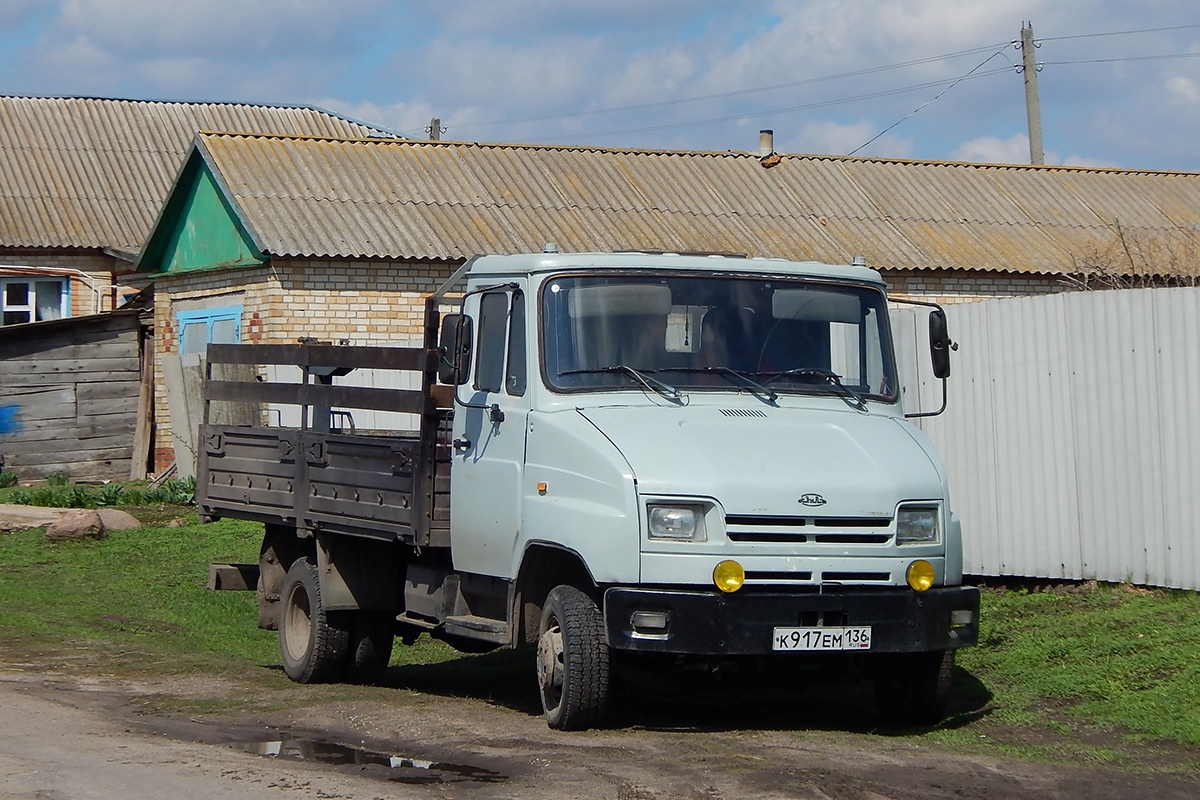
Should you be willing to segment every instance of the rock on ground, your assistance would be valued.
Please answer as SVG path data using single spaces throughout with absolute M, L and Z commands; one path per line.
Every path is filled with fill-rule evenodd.
M 48 526 L 70 511 L 70 509 L 51 508 L 14 504 L 0 504 L 0 533 L 7 533 Z
M 141 523 L 134 517 L 126 512 L 115 509 L 75 509 L 63 515 L 47 527 L 45 537 L 49 540 L 77 539 L 82 538 L 105 539 L 109 530 L 127 530 L 141 527 Z

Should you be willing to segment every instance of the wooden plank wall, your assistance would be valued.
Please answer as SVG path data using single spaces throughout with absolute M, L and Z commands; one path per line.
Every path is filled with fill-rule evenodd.
M 22 481 L 64 472 L 73 480 L 129 479 L 141 388 L 141 364 L 138 321 L 136 315 L 111 314 L 59 323 L 48 327 L 32 326 L 25 332 L 6 330 L 0 341 L 0 409 L 7 409 L 8 430 L 0 431 L 0 451 L 6 471 L 16 473 Z

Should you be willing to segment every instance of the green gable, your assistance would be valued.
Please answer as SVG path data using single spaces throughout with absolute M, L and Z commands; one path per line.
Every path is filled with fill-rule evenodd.
M 180 273 L 219 268 L 258 266 L 269 260 L 256 245 L 207 161 L 197 149 L 193 149 L 171 192 L 138 263 L 137 271 L 161 274 Z

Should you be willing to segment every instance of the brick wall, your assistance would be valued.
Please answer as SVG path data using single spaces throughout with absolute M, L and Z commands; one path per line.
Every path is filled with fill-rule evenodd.
M 1048 275 L 953 271 L 947 270 L 883 270 L 882 275 L 887 283 L 889 295 L 911 299 L 927 300 L 944 304 L 980 301 L 978 300 L 1056 293 L 1068 289 L 1059 276 Z
M 265 267 L 197 272 L 157 277 L 155 284 L 155 319 L 156 353 L 178 354 L 177 310 L 202 301 L 242 306 L 242 341 L 248 343 L 294 343 L 303 336 L 334 342 L 347 341 L 352 345 L 408 345 L 420 342 L 423 335 L 424 298 L 446 280 L 457 265 L 349 260 L 291 260 L 274 262 Z M 174 459 L 170 421 L 161 363 L 155 362 L 155 472 L 167 468 Z

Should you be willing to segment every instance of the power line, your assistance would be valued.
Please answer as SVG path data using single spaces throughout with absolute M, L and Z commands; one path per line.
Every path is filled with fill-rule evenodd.
M 454 125 L 455 129 L 579 118 L 615 113 L 670 107 L 711 100 L 742 96 L 863 76 L 956 58 L 1002 48 L 962 77 L 839 99 L 784 108 L 674 123 L 559 137 L 564 140 L 648 132 L 787 113 L 839 105 L 946 85 L 943 91 L 854 151 L 860 150 L 935 101 L 960 82 L 968 78 L 984 77 L 1006 71 L 1002 68 L 974 74 L 981 67 L 1016 41 L 1010 41 L 875 67 L 801 80 L 671 100 L 520 118 L 461 123 Z M 1198 23 L 1155 28 L 1039 38 L 1039 42 L 1122 36 L 1200 28 Z M 1068 61 L 1039 62 L 1041 66 L 1170 59 L 1198 57 L 1200 53 L 1186 53 Z
M 1008 47 L 1007 43 L 1002 49 L 994 53 L 967 73 L 951 83 L 935 96 L 896 122 L 881 131 L 866 142 L 853 150 L 848 155 L 852 156 L 857 153 L 937 100 L 960 83 L 967 79 L 993 59 L 1000 55 Z
M 1145 56 L 1136 56 L 1064 61 L 1043 61 L 1038 64 L 1043 66 L 1050 65 L 1056 66 L 1061 65 L 1091 64 L 1136 61 L 1162 60 L 1200 57 L 1200 52 L 1193 52 L 1189 53 L 1167 54 Z
M 581 117 L 671 106 L 797 87 L 867 75 L 940 61 L 993 50 L 1002 43 L 934 56 L 826 76 L 764 86 L 671 100 L 566 113 L 512 119 L 462 123 L 457 124 L 455 128 L 466 128 L 493 125 L 515 124 Z
M 1145 29 L 1102 33 L 1082 34 L 1068 36 L 1052 37 L 1039 37 L 1038 41 L 1059 41 L 1092 38 L 1130 35 L 1200 28 L 1200 23 L 1196 24 L 1192 24 Z
M 974 79 L 1009 72 L 1012 67 L 1002 67 L 971 75 L 965 75 L 957 78 L 932 81 L 920 84 L 842 98 L 765 111 L 744 113 L 691 121 L 633 128 L 556 137 L 562 141 L 577 139 L 657 131 L 685 127 L 690 127 L 774 115 L 834 106 L 926 89 L 960 82 L 968 77 Z

